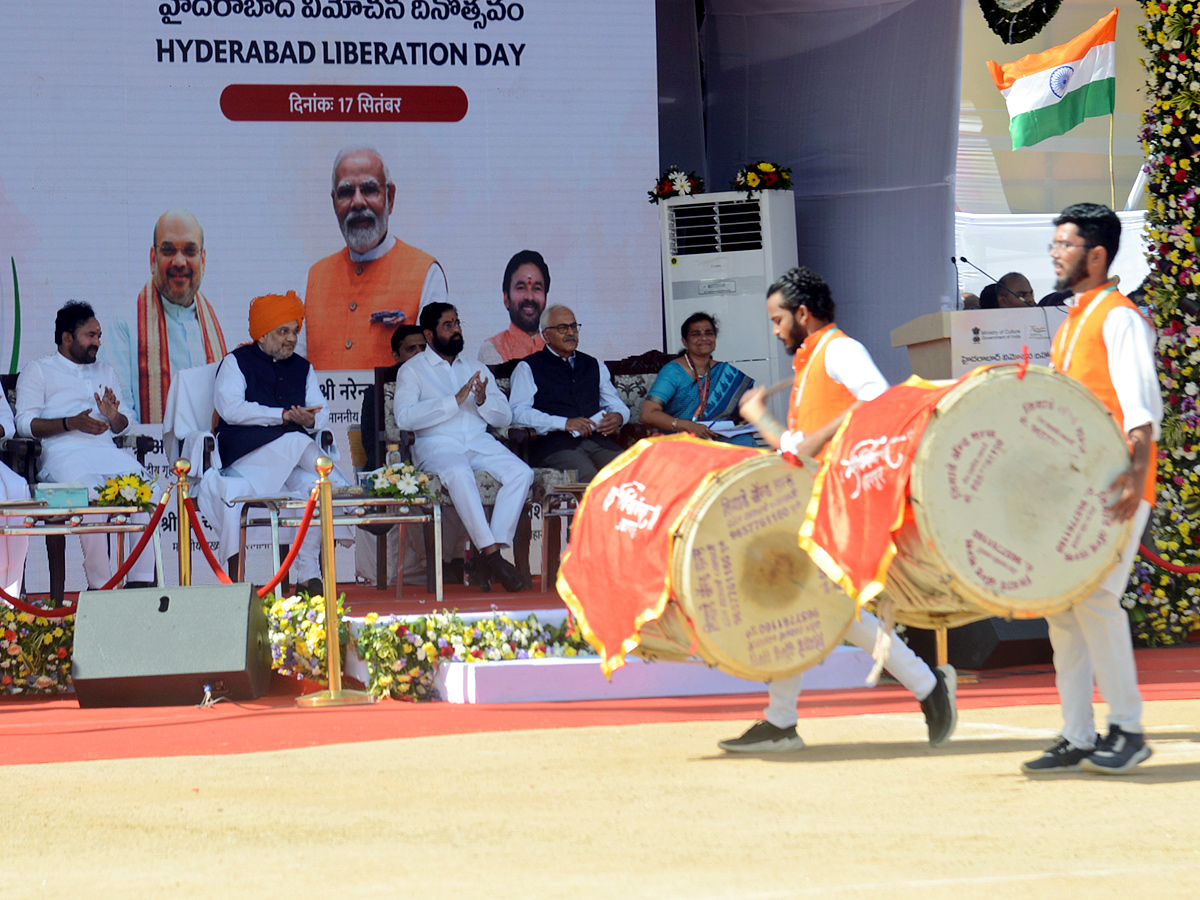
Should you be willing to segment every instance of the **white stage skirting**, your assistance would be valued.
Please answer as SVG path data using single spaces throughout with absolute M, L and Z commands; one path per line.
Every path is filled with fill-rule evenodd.
M 608 680 L 603 676 L 598 657 L 575 657 L 468 663 L 442 663 L 435 678 L 440 698 L 451 703 L 517 703 L 766 693 L 763 683 L 744 680 L 698 663 L 649 662 L 633 657 Z M 805 690 L 862 688 L 873 663 L 869 653 L 845 644 L 804 675 Z M 366 664 L 351 650 L 343 664 L 345 674 L 365 684 L 369 678 Z M 534 611 L 542 623 L 561 624 L 566 612 Z M 490 613 L 460 615 L 465 622 L 490 617 Z M 351 633 L 356 636 L 364 619 L 350 618 Z M 507 612 L 515 621 L 528 617 L 530 611 Z

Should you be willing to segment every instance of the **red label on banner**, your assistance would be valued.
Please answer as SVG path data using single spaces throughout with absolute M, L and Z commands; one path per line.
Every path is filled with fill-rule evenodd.
M 456 86 L 397 85 L 393 86 L 365 85 L 312 85 L 230 84 L 222 91 L 220 102 L 222 113 L 231 121 L 395 122 L 457 122 L 465 117 L 469 101 L 464 91 Z

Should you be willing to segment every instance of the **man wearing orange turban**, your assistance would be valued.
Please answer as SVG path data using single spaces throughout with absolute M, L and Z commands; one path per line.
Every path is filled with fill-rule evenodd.
M 244 490 L 238 490 L 231 496 L 291 494 L 300 499 L 306 498 L 316 477 L 314 462 L 324 453 L 314 438 L 327 425 L 329 416 L 312 364 L 294 351 L 305 316 L 304 304 L 293 290 L 283 294 L 271 294 L 254 298 L 249 309 L 249 332 L 254 341 L 235 349 L 224 358 L 216 376 L 214 401 L 219 420 L 216 432 L 223 479 L 238 478 L 245 480 Z M 228 551 L 238 546 L 240 506 L 231 508 L 220 499 L 229 493 L 228 483 L 222 492 L 216 479 L 204 479 L 199 495 L 210 519 L 216 519 L 221 546 Z M 314 592 L 320 592 L 319 529 L 310 529 L 295 561 L 294 580 Z M 336 467 L 329 478 L 337 484 L 350 483 Z

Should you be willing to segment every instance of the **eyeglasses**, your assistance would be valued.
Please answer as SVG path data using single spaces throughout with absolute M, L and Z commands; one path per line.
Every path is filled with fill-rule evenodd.
M 438 323 L 437 330 L 442 331 L 448 331 L 456 328 L 461 330 L 463 324 L 461 320 L 457 318 L 453 320 L 446 320 Z
M 345 202 L 353 199 L 357 190 L 366 199 L 372 199 L 378 196 L 382 191 L 382 186 L 374 180 L 369 180 L 357 185 L 345 182 L 338 185 L 334 192 L 337 200 Z
M 1098 245 L 1091 244 L 1074 244 L 1064 241 L 1053 241 L 1047 245 L 1048 252 L 1052 253 L 1057 250 L 1064 253 L 1075 248 L 1082 248 L 1086 251 Z
M 572 323 L 549 326 L 544 330 L 552 330 L 563 336 L 572 332 L 578 333 L 582 327 L 581 323 Z
M 161 256 L 169 258 L 176 256 L 178 253 L 182 253 L 186 258 L 191 259 L 198 257 L 201 251 L 198 245 L 191 243 L 185 245 L 181 248 L 177 248 L 174 244 L 168 242 L 164 242 L 156 248 Z

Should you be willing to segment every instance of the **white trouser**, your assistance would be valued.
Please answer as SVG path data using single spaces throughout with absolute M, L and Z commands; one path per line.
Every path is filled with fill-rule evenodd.
M 18 597 L 22 585 L 25 562 L 29 540 L 28 536 L 11 535 L 0 538 L 0 585 L 10 597 Z M 6 500 L 21 500 L 29 498 L 29 486 L 25 479 L 13 472 L 7 465 L 0 463 L 0 495 Z M 20 519 L 14 519 L 12 524 L 19 524 Z
M 929 666 L 900 639 L 893 634 L 884 664 L 885 669 L 920 700 L 926 699 L 936 686 L 936 678 Z M 797 701 L 802 689 L 803 673 L 768 683 L 769 702 L 764 712 L 765 719 L 777 728 L 789 728 L 798 722 Z M 859 618 L 852 622 L 845 640 L 869 652 L 873 651 L 880 625 L 879 620 L 872 614 L 863 609 Z
M 99 590 L 110 580 L 117 567 L 110 562 L 110 534 L 80 534 L 79 538 L 83 555 L 85 574 L 89 590 Z M 132 565 L 125 577 L 126 581 L 156 582 L 155 555 L 152 537 L 138 558 Z M 119 536 L 123 539 L 127 558 L 142 536 L 142 532 L 133 532 Z M 129 517 L 132 524 L 147 525 L 150 515 L 146 513 L 137 513 Z M 99 521 L 101 517 L 85 516 L 83 522 Z
M 424 471 L 436 474 L 446 488 L 474 546 L 479 549 L 494 544 L 510 546 L 534 476 L 531 468 L 497 442 L 496 447 L 485 452 L 469 449 L 462 453 L 433 455 L 420 461 L 419 465 Z M 502 483 L 494 505 L 490 524 L 485 514 L 474 475 L 475 471 L 486 471 Z
M 1088 597 L 1067 611 L 1047 616 L 1063 719 L 1062 736 L 1075 747 L 1086 750 L 1094 747 L 1096 734 L 1092 701 L 1094 683 L 1109 707 L 1108 723 L 1131 733 L 1142 733 L 1142 700 L 1138 685 L 1129 618 L 1120 601 L 1126 589 L 1133 560 L 1151 510 L 1150 504 L 1142 500 L 1134 517 L 1132 536 L 1119 561 L 1102 584 Z

